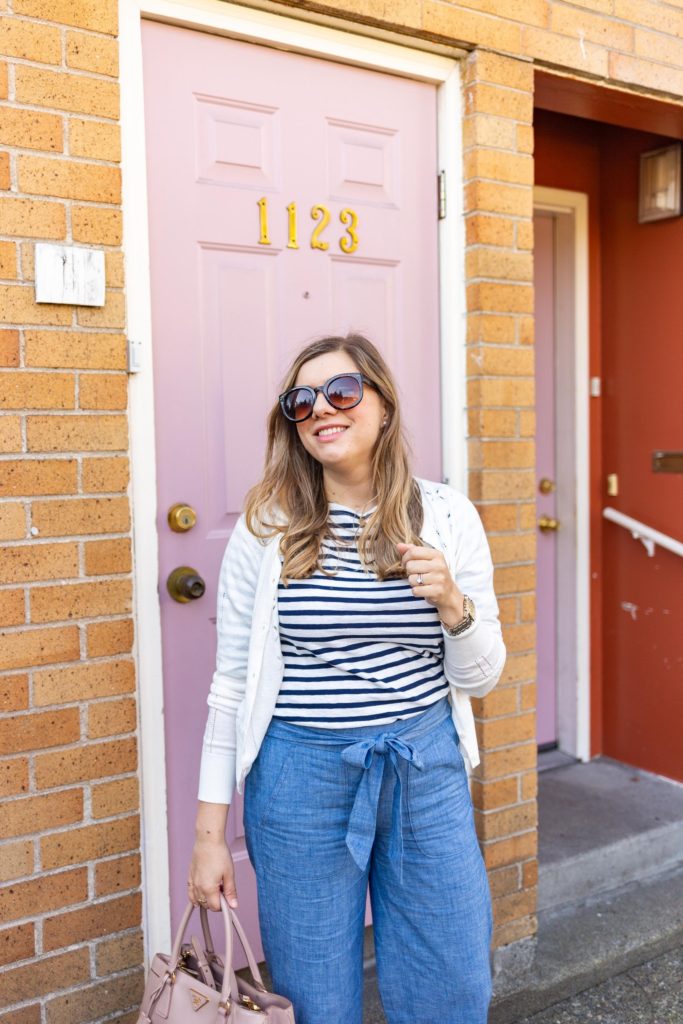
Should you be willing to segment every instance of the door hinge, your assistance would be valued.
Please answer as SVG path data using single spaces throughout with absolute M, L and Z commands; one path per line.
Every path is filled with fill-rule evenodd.
M 438 176 L 438 219 L 441 220 L 446 218 L 446 171 L 441 171 Z

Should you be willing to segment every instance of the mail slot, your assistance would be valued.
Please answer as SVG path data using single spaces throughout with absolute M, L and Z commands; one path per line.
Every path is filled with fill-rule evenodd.
M 654 451 L 652 458 L 652 466 L 653 472 L 660 473 L 683 473 L 683 452 L 679 451 Z

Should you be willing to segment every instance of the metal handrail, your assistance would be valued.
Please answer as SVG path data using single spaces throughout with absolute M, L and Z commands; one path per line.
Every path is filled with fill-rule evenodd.
M 641 541 L 646 548 L 648 556 L 653 557 L 656 544 L 683 558 L 683 543 L 613 508 L 608 507 L 603 509 L 603 517 L 621 526 L 630 531 L 633 538 Z

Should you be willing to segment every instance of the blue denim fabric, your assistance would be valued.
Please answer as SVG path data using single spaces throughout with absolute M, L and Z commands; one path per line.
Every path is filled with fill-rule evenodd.
M 275 989 L 292 999 L 297 1024 L 362 1024 L 364 913 L 369 882 L 379 989 L 388 1024 L 486 1024 L 491 988 L 489 953 L 492 923 L 488 881 L 475 832 L 466 772 L 446 697 L 417 716 L 388 725 L 332 730 L 302 727 L 273 718 L 245 785 L 244 821 L 247 849 L 257 877 L 261 934 Z

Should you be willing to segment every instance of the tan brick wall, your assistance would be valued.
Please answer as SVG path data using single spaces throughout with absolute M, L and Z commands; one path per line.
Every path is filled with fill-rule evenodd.
M 470 55 L 464 67 L 463 131 L 468 325 L 467 345 L 469 494 L 478 504 L 488 533 L 496 571 L 495 580 L 508 656 L 505 672 L 496 690 L 486 700 L 474 702 L 483 759 L 472 784 L 476 821 L 492 888 L 496 947 L 535 934 L 536 852 L 535 643 L 533 598 L 535 546 L 535 458 L 533 430 L 534 378 L 531 316 L 533 312 L 532 217 L 533 159 L 532 155 L 533 65 L 479 49 Z
M 117 22 L 116 0 L 0 0 L 0 491 L 0 814 L 0 1024 L 84 1024 L 112 1014 L 123 1024 L 134 1022 L 141 977 L 139 817 L 132 598 L 121 198 Z M 469 448 L 470 490 L 489 530 L 509 660 L 501 686 L 476 708 L 484 761 L 473 782 L 477 819 L 495 901 L 497 945 L 533 934 L 536 879 L 534 585 L 535 517 L 531 187 L 533 182 L 532 71 L 537 66 L 680 100 L 683 92 L 683 8 L 677 0 L 531 0 L 524 4 L 494 0 L 282 1 L 278 7 L 303 9 L 473 51 L 465 63 L 463 134 L 467 252 Z M 106 250 L 107 302 L 103 310 L 35 304 L 33 290 L 34 243 L 39 240 L 93 245 Z
M 679 0 L 522 0 L 387 0 L 381 3 L 364 0 L 276 0 L 277 5 L 318 12 L 439 42 L 490 50 L 542 66 L 678 99 L 683 96 L 683 8 Z M 245 0 L 255 6 L 264 6 L 257 0 Z
M 116 2 L 14 0 L 12 13 L 0 2 L 0 317 L 0 685 L 0 947 L 0 1020 L 18 1024 L 93 1021 L 113 1012 L 133 1013 L 139 997 L 141 977 L 140 835 L 133 629 L 123 285 Z M 40 240 L 93 244 L 106 251 L 108 290 L 104 309 L 35 304 L 33 288 L 34 243 Z

